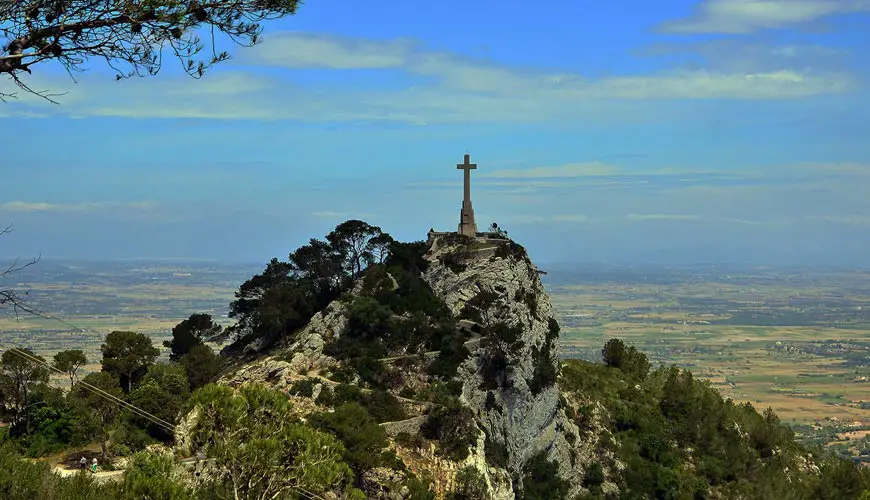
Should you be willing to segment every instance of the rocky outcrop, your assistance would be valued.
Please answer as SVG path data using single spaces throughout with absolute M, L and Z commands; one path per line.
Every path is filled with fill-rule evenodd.
M 473 410 L 476 422 L 484 435 L 469 459 L 487 478 L 494 498 L 512 499 L 524 466 L 530 458 L 541 452 L 558 464 L 560 476 L 571 484 L 573 493 L 581 491 L 583 466 L 593 460 L 594 448 L 580 446 L 578 428 L 564 413 L 554 375 L 558 372 L 558 326 L 551 317 L 551 304 L 538 276 L 537 270 L 519 246 L 511 242 L 494 249 L 492 244 L 471 243 L 453 237 L 453 241 L 436 241 L 427 255 L 430 265 L 423 278 L 457 317 L 474 317 L 488 338 L 473 349 L 472 356 L 460 366 L 458 376 L 463 384 L 461 401 Z M 505 485 L 505 476 L 497 469 L 503 469 L 511 480 Z
M 335 359 L 322 353 L 327 342 L 343 333 L 347 325 L 346 305 L 338 299 L 328 305 L 325 309 L 315 314 L 306 326 L 283 341 L 266 356 L 245 364 L 223 378 L 218 382 L 235 387 L 243 383 L 264 383 L 276 389 L 286 390 L 293 381 L 301 375 L 332 369 L 338 363 Z

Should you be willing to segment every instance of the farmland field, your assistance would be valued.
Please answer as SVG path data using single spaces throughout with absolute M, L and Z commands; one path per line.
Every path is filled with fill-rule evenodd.
M 169 337 L 172 327 L 191 314 L 199 312 L 212 314 L 218 323 L 228 324 L 227 307 L 239 285 L 254 274 L 262 270 L 262 266 L 254 264 L 219 264 L 207 262 L 123 261 L 100 262 L 44 261 L 11 276 L 15 282 L 7 281 L 2 286 L 28 291 L 27 302 L 48 317 L 7 314 L 0 316 L 0 350 L 13 346 L 28 347 L 46 358 L 63 349 L 83 349 L 90 360 L 99 361 L 100 346 L 106 334 L 115 330 L 128 330 L 149 334 L 157 346 Z M 99 369 L 99 364 L 91 364 L 85 370 Z
M 865 439 L 844 441 L 837 439 L 870 428 L 870 271 L 747 270 L 683 269 L 554 269 L 546 276 L 552 301 L 562 328 L 562 356 L 598 360 L 603 343 L 616 336 L 644 351 L 655 365 L 672 364 L 691 370 L 698 378 L 706 379 L 724 395 L 736 401 L 753 403 L 759 410 L 771 406 L 782 420 L 796 427 L 805 438 L 821 443 L 839 443 L 845 450 L 855 454 L 866 447 Z

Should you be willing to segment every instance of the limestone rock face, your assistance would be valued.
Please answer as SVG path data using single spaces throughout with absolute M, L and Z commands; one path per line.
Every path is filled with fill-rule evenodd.
M 465 306 L 476 297 L 486 297 L 476 320 L 484 330 L 500 323 L 516 328 L 518 339 L 500 344 L 485 339 L 476 347 L 469 347 L 473 354 L 460 366 L 458 376 L 463 383 L 462 402 L 472 410 L 486 438 L 473 450 L 474 464 L 486 477 L 494 498 L 514 499 L 514 485 L 507 483 L 501 469 L 511 478 L 521 477 L 523 467 L 530 458 L 542 451 L 559 466 L 559 475 L 571 483 L 573 492 L 581 492 L 583 466 L 592 460 L 593 449 L 584 450 L 579 440 L 578 428 L 566 415 L 560 401 L 559 389 L 552 377 L 543 387 L 535 382 L 536 373 L 558 373 L 558 331 L 551 314 L 551 304 L 534 266 L 521 248 L 513 244 L 496 253 L 485 245 L 437 241 L 426 256 L 430 264 L 423 278 L 458 318 Z M 487 466 L 483 459 L 486 454 L 502 456 L 500 467 Z
M 277 389 L 286 389 L 295 376 L 332 368 L 338 363 L 335 359 L 322 353 L 326 342 L 341 335 L 347 326 L 346 306 L 340 301 L 334 301 L 323 310 L 315 314 L 305 327 L 285 340 L 266 357 L 246 364 L 219 381 L 230 386 L 237 386 L 247 382 L 256 383 L 265 383 Z

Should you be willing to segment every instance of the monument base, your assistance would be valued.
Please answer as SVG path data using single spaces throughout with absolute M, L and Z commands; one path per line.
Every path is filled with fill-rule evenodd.
M 457 233 L 473 238 L 478 236 L 478 232 L 477 227 L 475 223 L 467 224 L 469 223 L 459 223 Z

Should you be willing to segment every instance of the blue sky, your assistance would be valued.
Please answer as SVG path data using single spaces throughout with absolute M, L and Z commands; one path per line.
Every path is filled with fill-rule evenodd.
M 156 77 L 117 82 L 97 60 L 73 82 L 59 67 L 43 66 L 27 78 L 32 87 L 67 93 L 54 105 L 26 96 L 0 106 L 0 223 L 14 223 L 15 232 L 0 240 L 0 256 L 93 258 L 171 257 L 258 261 L 285 254 L 348 218 L 362 218 L 405 240 L 423 239 L 427 229 L 454 230 L 458 221 L 462 174 L 454 168 L 467 149 L 480 168 L 473 173 L 472 189 L 479 226 L 497 221 L 540 262 L 824 264 L 864 265 L 870 252 L 870 29 L 870 2 L 863 0 L 719 0 L 652 2 L 613 0 L 608 2 L 456 0 L 429 2 L 318 0 L 302 5 L 296 16 L 265 25 L 264 42 L 253 48 L 231 47 L 233 59 L 216 67 L 201 81 L 182 74 L 172 59 Z

